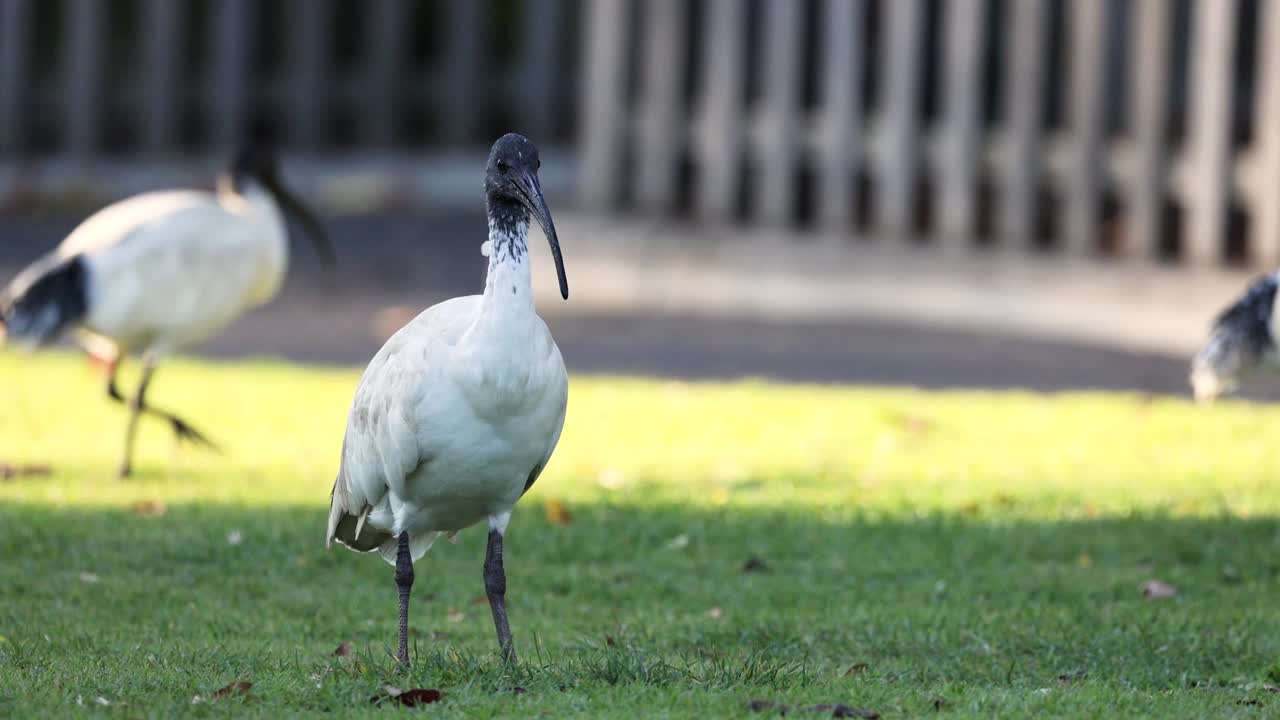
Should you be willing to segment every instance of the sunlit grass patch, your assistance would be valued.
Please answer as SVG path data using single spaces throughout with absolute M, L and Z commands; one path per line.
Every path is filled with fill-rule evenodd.
M 0 479 L 0 715 L 42 715 L 123 705 L 125 715 L 383 713 L 367 702 L 384 684 L 440 688 L 447 696 L 429 712 L 448 715 L 721 716 L 745 713 L 752 698 L 796 705 L 842 702 L 884 714 L 1193 716 L 1268 713 L 1280 699 L 1263 687 L 1280 655 L 1280 411 L 1234 402 L 1203 410 L 1177 399 L 1125 395 L 1004 393 L 574 378 L 561 448 L 513 520 L 507 545 L 509 600 L 521 667 L 499 664 L 480 577 L 484 533 L 464 532 L 457 547 L 441 542 L 420 566 L 413 611 L 417 664 L 405 679 L 386 654 L 395 637 L 395 595 L 390 568 L 375 557 L 323 549 L 324 517 L 356 371 L 307 369 L 276 363 L 173 363 L 160 369 L 150 398 L 199 426 L 226 449 L 224 456 L 174 448 L 167 426 L 144 422 L 135 480 L 115 480 L 124 417 L 85 362 L 73 356 L 0 354 L 7 401 L 0 409 L 0 464 L 50 466 L 51 476 Z M 1175 587 L 1174 598 L 1147 601 L 1138 586 L 1155 578 Z M 215 690 L 239 679 L 255 683 L 247 696 L 208 701 Z M 355 654 L 332 655 L 347 640 Z

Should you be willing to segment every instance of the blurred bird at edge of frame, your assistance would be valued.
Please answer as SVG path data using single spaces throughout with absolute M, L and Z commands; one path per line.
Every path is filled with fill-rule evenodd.
M 148 414 L 169 422 L 178 439 L 214 448 L 206 436 L 175 415 L 150 405 L 145 394 L 158 362 L 166 356 L 213 336 L 250 308 L 269 302 L 280 290 L 288 263 L 288 239 L 284 213 L 292 214 L 303 226 L 325 264 L 333 264 L 334 251 L 315 216 L 283 186 L 275 156 L 264 148 L 250 147 L 238 152 L 214 193 L 190 190 L 155 191 L 136 195 L 103 208 L 76 227 L 55 249 L 25 269 L 0 294 L 0 312 L 8 342 L 29 348 L 47 345 L 65 334 L 108 365 L 107 392 L 111 399 L 128 405 L 129 411 L 120 476 L 131 474 L 134 441 L 140 414 Z M 122 357 L 132 354 L 141 358 L 143 369 L 136 395 L 129 401 L 118 390 L 116 377 Z
M 1280 368 L 1280 356 L 1277 352 L 1275 300 L 1277 288 L 1280 284 L 1280 272 L 1255 280 L 1242 295 L 1217 317 L 1208 338 L 1192 361 L 1190 380 L 1196 400 L 1203 403 L 1211 402 L 1224 393 L 1234 390 L 1242 379 L 1258 369 Z

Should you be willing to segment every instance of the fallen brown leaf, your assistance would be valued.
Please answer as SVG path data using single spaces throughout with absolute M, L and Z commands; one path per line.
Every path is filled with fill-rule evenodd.
M 933 430 L 935 423 L 931 420 L 927 418 L 907 413 L 896 415 L 894 421 L 898 428 L 909 435 L 918 437 L 926 435 Z
M 1177 593 L 1177 589 L 1173 586 L 1162 581 L 1153 579 L 1139 586 L 1143 596 L 1149 600 L 1164 599 L 1175 597 Z
M 354 650 L 354 644 L 350 641 L 344 641 L 333 651 L 333 655 L 338 656 L 348 656 L 353 654 Z
M 827 704 L 817 704 L 795 708 L 802 712 L 829 713 L 831 717 L 840 718 L 862 718 L 866 720 L 876 720 L 880 717 L 879 713 L 873 710 L 855 707 L 841 703 Z M 780 715 L 786 715 L 792 711 L 791 706 L 771 701 L 758 699 L 748 702 L 748 709 L 758 713 L 762 712 L 775 711 Z
M 869 667 L 867 663 L 856 663 L 848 668 L 844 674 L 846 677 L 860 674 L 867 671 Z
M 253 687 L 253 683 L 244 681 L 236 681 L 216 691 L 211 697 L 212 701 L 236 695 L 247 696 L 249 690 Z
M 562 501 L 553 498 L 548 500 L 545 506 L 545 512 L 547 521 L 555 525 L 566 526 L 572 522 L 572 515 Z
M 383 694 L 374 696 L 369 699 L 372 704 L 378 705 L 387 700 L 393 700 L 403 706 L 408 707 L 414 707 L 439 702 L 443 699 L 444 694 L 436 689 L 427 689 L 417 688 L 403 691 L 391 686 L 383 686 Z
M 45 464 L 36 464 L 16 465 L 5 463 L 0 463 L 0 480 L 4 481 L 26 477 L 49 477 L 52 473 L 52 467 Z
M 780 714 L 785 714 L 790 708 L 786 705 L 770 701 L 769 700 L 751 700 L 748 704 L 748 708 L 753 712 L 763 712 L 771 710 L 778 710 Z
M 769 573 L 771 569 L 764 559 L 758 556 L 752 555 L 743 563 L 742 570 L 743 573 Z
M 146 517 L 155 517 L 163 515 L 167 512 L 167 506 L 162 500 L 144 500 L 133 503 L 129 509 L 136 514 Z
M 1077 682 L 1084 680 L 1087 676 L 1087 674 L 1083 672 L 1070 674 L 1062 674 L 1057 677 L 1058 682 L 1063 685 L 1068 686 L 1072 685 Z
M 854 707 L 840 703 L 834 704 L 821 704 L 806 706 L 803 710 L 810 712 L 815 712 L 830 713 L 832 718 L 862 718 L 868 720 L 877 720 L 880 716 L 878 712 L 867 709 Z

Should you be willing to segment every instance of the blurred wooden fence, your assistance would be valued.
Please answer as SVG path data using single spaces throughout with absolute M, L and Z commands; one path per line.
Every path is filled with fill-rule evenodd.
M 549 147 L 576 142 L 578 199 L 588 210 L 662 213 L 701 221 L 818 229 L 823 237 L 849 243 L 856 237 L 965 250 L 977 247 L 1050 250 L 1064 255 L 1175 259 L 1197 267 L 1225 262 L 1280 265 L 1280 0 L 0 0 L 0 171 L 29 178 L 26 167 L 58 161 L 71 178 L 80 164 L 107 158 L 128 169 L 159 158 L 222 156 L 248 136 L 264 137 L 313 160 L 366 152 L 423 166 L 421 149 L 447 147 L 481 153 L 496 134 L 516 127 Z
M 516 125 L 545 144 L 564 142 L 572 137 L 575 45 L 564 41 L 575 33 L 578 0 L 522 0 L 514 4 L 481 0 L 0 0 L 0 158 L 136 156 L 225 152 L 250 136 L 268 139 L 297 151 L 318 153 L 367 148 L 411 150 L 425 146 L 473 146 L 485 150 L 495 134 Z
M 1268 267 L 1280 264 L 1280 0 L 595 0 L 587 4 L 581 125 L 580 198 L 597 210 L 630 209 L 681 215 L 712 222 L 744 222 L 817 228 L 838 243 L 857 236 L 959 249 L 992 246 L 1018 251 L 1042 247 L 1065 255 L 1174 259 L 1196 266 L 1242 261 Z

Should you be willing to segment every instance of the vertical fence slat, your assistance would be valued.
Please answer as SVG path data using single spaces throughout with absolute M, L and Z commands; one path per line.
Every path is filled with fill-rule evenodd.
M 823 41 L 823 70 L 825 81 L 822 93 L 822 135 L 823 151 L 819 159 L 820 187 L 818 202 L 818 215 L 823 228 L 834 233 L 847 231 L 853 222 L 853 166 L 862 156 L 861 142 L 862 56 L 857 50 L 865 41 L 866 10 L 864 0 L 825 0 L 821 16 L 826 26 Z
M 251 0 L 219 0 L 216 6 L 216 17 L 210 25 L 209 49 L 213 54 L 213 89 L 211 101 L 205 106 L 205 114 L 213 119 L 213 145 L 216 150 L 226 153 L 244 140 L 249 106 L 247 90 L 251 51 L 256 28 L 252 14 L 256 4 Z
M 1194 266 L 1210 266 L 1221 257 L 1222 240 L 1231 190 L 1231 126 L 1233 95 L 1232 57 L 1238 5 L 1236 0 L 1215 0 L 1192 4 L 1195 16 L 1193 21 L 1190 148 L 1193 154 L 1192 171 L 1186 199 L 1189 217 L 1185 259 Z
M 956 248 L 964 248 L 975 231 L 975 216 L 980 138 L 980 104 L 982 96 L 983 46 L 986 4 L 984 0 L 952 0 L 944 5 L 946 98 L 945 117 L 946 156 L 938 170 L 940 177 L 940 229 L 943 242 Z
M 1072 159 L 1066 180 L 1066 217 L 1065 250 L 1069 255 L 1081 256 L 1089 254 L 1096 249 L 1099 223 L 1104 106 L 1104 73 L 1107 50 L 1107 6 L 1113 0 L 1074 0 L 1067 6 L 1070 13 L 1070 124 Z
M 1166 174 L 1168 169 L 1167 132 L 1169 71 L 1173 5 L 1167 0 L 1137 0 L 1134 10 L 1134 36 L 1130 81 L 1131 110 L 1133 121 L 1135 173 L 1131 176 L 1128 190 L 1129 204 L 1128 250 L 1133 258 L 1147 260 L 1155 258 L 1163 228 L 1163 214 L 1167 185 Z
M 28 26 L 30 4 L 29 0 L 0 0 L 0 152 L 11 152 L 21 147 L 23 116 L 25 108 L 27 41 L 31 31 Z
M 149 151 L 158 152 L 171 148 L 175 140 L 177 123 L 177 112 L 180 101 L 179 92 L 176 84 L 181 55 L 179 44 L 183 35 L 180 31 L 180 20 L 185 4 L 166 0 L 146 0 L 142 10 L 144 14 L 145 74 L 144 86 L 146 95 L 142 100 L 143 144 Z
M 581 98 L 582 156 L 579 194 L 584 205 L 593 210 L 604 210 L 612 205 L 620 189 L 624 113 L 625 107 L 625 78 L 627 51 L 626 4 L 623 0 L 594 0 L 587 5 L 587 17 L 584 26 L 584 56 L 585 78 Z
M 65 8 L 65 53 L 63 66 L 66 97 L 64 123 L 64 142 L 68 153 L 81 156 L 91 153 L 95 148 L 102 119 L 101 93 L 102 47 L 101 27 L 103 23 L 102 5 L 96 0 L 72 0 Z
M 1259 101 L 1256 106 L 1254 126 L 1256 135 L 1252 203 L 1254 221 L 1252 261 L 1259 266 L 1271 269 L 1280 264 L 1280 0 L 1266 0 L 1262 23 L 1258 58 L 1259 78 Z
M 481 105 L 480 85 L 486 76 L 484 34 L 486 23 L 486 3 L 473 0 L 450 0 L 448 7 L 449 36 L 445 77 L 445 95 L 437 99 L 438 106 L 445 112 L 445 135 L 450 142 L 462 142 L 470 139 L 476 126 Z
M 362 121 L 361 129 L 365 142 L 383 147 L 393 141 L 396 129 L 396 95 L 400 77 L 400 65 L 402 57 L 404 13 L 402 0 L 366 0 L 369 12 L 365 42 L 366 54 L 364 76 L 361 88 L 366 111 L 359 114 Z
M 919 94 L 923 40 L 923 2 L 919 0 L 895 0 L 883 6 L 887 13 L 883 64 L 881 74 L 885 100 L 882 121 L 884 144 L 878 159 L 879 187 L 876 220 L 880 230 L 893 236 L 907 236 L 912 230 L 914 189 L 919 148 Z
M 745 4 L 740 0 L 707 0 L 705 8 L 706 57 L 701 85 L 703 100 L 700 112 L 700 126 L 695 137 L 695 151 L 700 174 L 697 202 L 698 214 L 707 219 L 728 220 L 734 213 L 742 161 L 744 124 L 742 120 L 745 17 Z
M 330 52 L 330 24 L 332 16 L 331 0 L 292 0 L 289 6 L 290 14 L 289 106 L 288 111 L 290 140 L 294 145 L 313 149 L 324 135 L 327 112 L 321 102 L 326 65 Z
M 562 36 L 563 0 L 525 0 L 520 7 L 524 13 L 522 27 L 522 67 L 521 86 L 523 97 L 520 110 L 524 132 L 536 142 L 545 142 L 553 130 L 557 113 L 561 107 L 559 82 Z
M 759 208 L 759 221 L 768 224 L 781 224 L 789 221 L 792 205 L 796 141 L 796 112 L 801 82 L 799 48 L 802 5 L 791 0 L 768 0 L 763 30 L 765 45 L 764 75 L 763 122 L 758 156 L 760 180 L 756 185 L 755 207 Z
M 1040 142 L 1041 137 L 1046 32 L 1049 18 L 1047 0 L 1018 0 L 1008 5 L 1010 16 L 1007 53 L 1005 58 L 1007 97 L 1005 102 L 1006 132 L 1001 205 L 999 215 L 999 233 L 1004 244 L 1011 249 L 1019 249 L 1033 244 L 1042 160 Z
M 680 120 L 681 83 L 684 73 L 684 0 L 647 0 L 642 6 L 645 14 L 644 70 L 640 95 L 640 123 L 636 161 L 638 166 L 637 197 L 640 206 L 648 210 L 662 212 L 672 210 L 675 198 L 677 158 L 681 149 Z

